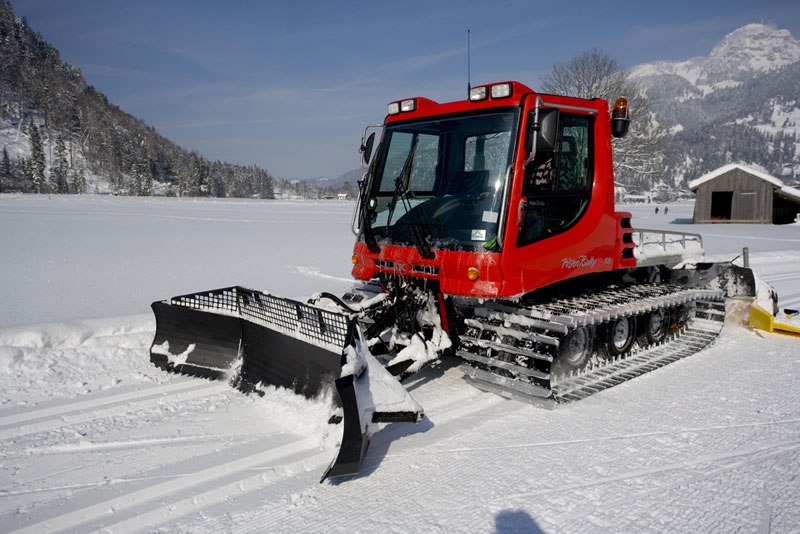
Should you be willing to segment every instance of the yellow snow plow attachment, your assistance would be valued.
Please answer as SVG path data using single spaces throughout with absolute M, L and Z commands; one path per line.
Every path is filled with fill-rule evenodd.
M 800 326 L 789 324 L 780 320 L 784 317 L 791 319 L 799 316 L 797 310 L 788 310 L 778 315 L 778 318 L 755 302 L 750 305 L 750 312 L 749 323 L 750 327 L 772 333 L 773 332 L 797 336 L 800 336 Z

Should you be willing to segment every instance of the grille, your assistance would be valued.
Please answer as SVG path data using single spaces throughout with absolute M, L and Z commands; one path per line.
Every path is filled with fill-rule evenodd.
M 321 309 L 307 304 L 236 286 L 174 297 L 170 301 L 171 305 L 234 316 L 292 335 L 299 335 L 312 341 L 336 347 L 340 350 L 345 345 L 352 320 L 348 316 L 334 311 Z

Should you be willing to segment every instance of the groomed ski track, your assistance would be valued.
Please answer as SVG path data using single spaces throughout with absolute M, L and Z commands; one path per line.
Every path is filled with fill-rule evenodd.
M 406 511 L 413 511 L 415 524 L 437 525 L 437 515 L 446 514 L 449 520 L 438 531 L 490 530 L 507 515 L 515 525 L 535 511 L 538 525 L 545 530 L 591 530 L 604 524 L 628 528 L 653 527 L 652 520 L 677 506 L 684 506 L 684 525 L 698 525 L 705 513 L 692 507 L 693 496 L 706 502 L 718 487 L 726 488 L 714 504 L 730 508 L 728 522 L 703 524 L 712 531 L 740 525 L 746 516 L 753 530 L 798 525 L 800 511 L 792 498 L 800 492 L 800 417 L 793 396 L 781 394 L 793 385 L 800 361 L 785 357 L 794 340 L 773 335 L 758 341 L 765 349 L 758 370 L 745 366 L 751 355 L 737 354 L 736 345 L 758 335 L 735 326 L 726 326 L 729 335 L 704 352 L 577 403 L 550 412 L 483 393 L 465 384 L 452 361 L 430 370 L 410 384 L 411 391 L 426 408 L 427 420 L 419 425 L 390 425 L 375 435 L 361 477 L 337 483 L 317 484 L 335 449 L 310 431 L 315 429 L 286 430 L 269 417 L 270 408 L 288 401 L 278 393 L 274 399 L 245 397 L 222 383 L 171 375 L 163 381 L 154 369 L 151 383 L 110 388 L 69 399 L 43 402 L 26 410 L 8 406 L 0 410 L 1 460 L 0 520 L 7 532 L 164 531 L 209 532 L 299 532 L 323 527 L 331 533 L 401 525 Z M 763 388 L 766 373 L 773 388 Z M 682 522 L 657 527 L 666 531 Z M 302 408 L 321 408 L 320 402 Z

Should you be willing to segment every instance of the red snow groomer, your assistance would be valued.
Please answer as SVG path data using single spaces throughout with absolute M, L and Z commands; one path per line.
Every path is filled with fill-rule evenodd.
M 399 381 L 447 354 L 463 359 L 461 368 L 470 384 L 506 397 L 548 406 L 579 399 L 694 353 L 713 341 L 723 326 L 726 297 L 755 297 L 754 273 L 730 263 L 702 264 L 702 240 L 699 235 L 634 229 L 629 213 L 615 211 L 612 139 L 625 137 L 630 123 L 626 100 L 618 99 L 611 110 L 604 99 L 587 100 L 539 93 L 515 81 L 472 87 L 466 100 L 441 104 L 419 96 L 390 103 L 373 158 L 374 132 L 362 139 L 363 161 L 370 166 L 362 179 L 353 224 L 356 241 L 352 258 L 355 287 L 343 296 L 321 294 L 303 303 L 240 287 L 201 292 L 152 304 L 158 325 L 150 358 L 159 367 L 184 373 L 231 377 L 237 386 L 249 392 L 272 384 L 312 398 L 327 389 L 336 389 L 344 426 L 340 452 L 323 477 L 356 474 L 376 422 L 419 421 L 423 412 Z

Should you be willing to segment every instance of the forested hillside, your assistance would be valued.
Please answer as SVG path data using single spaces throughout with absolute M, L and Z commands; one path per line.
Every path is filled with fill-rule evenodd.
M 2 147 L 0 166 L 0 191 L 78 193 L 105 190 L 118 194 L 145 195 L 156 194 L 226 197 L 273 197 L 273 178 L 262 168 L 209 161 L 196 152 L 183 149 L 162 136 L 153 128 L 110 103 L 103 94 L 87 83 L 78 69 L 62 60 L 58 51 L 29 27 L 26 21 L 15 16 L 7 0 L 0 0 L 0 143 Z
M 800 42 L 787 31 L 760 24 L 749 24 L 732 32 L 716 45 L 709 55 L 682 61 L 659 61 L 640 65 L 630 69 L 630 75 L 644 92 L 663 134 L 662 141 L 665 157 L 664 180 L 672 187 L 685 187 L 686 182 L 729 163 L 743 163 L 758 167 L 790 184 L 796 184 L 800 176 L 800 91 L 797 84 L 800 79 Z

